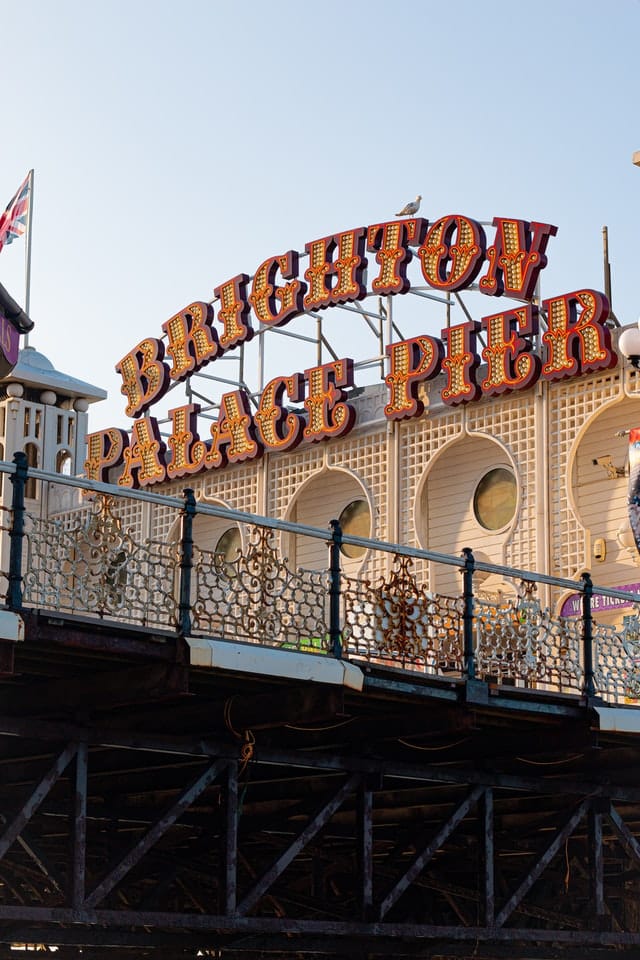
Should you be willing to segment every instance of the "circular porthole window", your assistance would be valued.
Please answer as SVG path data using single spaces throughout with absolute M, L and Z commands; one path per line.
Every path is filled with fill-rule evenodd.
M 517 502 L 517 486 L 515 476 L 510 469 L 503 467 L 491 469 L 482 477 L 477 486 L 474 495 L 473 506 L 475 518 L 483 528 L 493 531 L 501 529 L 508 525 L 515 515 Z
M 339 517 L 339 522 L 343 533 L 350 535 L 364 537 L 370 537 L 371 529 L 371 515 L 368 502 L 362 498 L 353 501 L 344 508 Z M 340 549 L 344 556 L 353 559 L 360 558 L 366 552 L 366 548 L 349 544 L 343 544 Z

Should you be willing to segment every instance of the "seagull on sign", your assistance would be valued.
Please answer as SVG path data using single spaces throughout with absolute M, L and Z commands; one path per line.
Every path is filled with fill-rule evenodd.
M 398 216 L 411 216 L 415 214 L 418 210 L 420 206 L 420 202 L 422 198 L 421 195 L 418 195 L 415 200 L 408 203 L 395 215 Z

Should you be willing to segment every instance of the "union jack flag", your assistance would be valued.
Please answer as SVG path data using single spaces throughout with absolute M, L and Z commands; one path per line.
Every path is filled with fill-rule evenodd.
M 30 201 L 31 185 L 31 174 L 29 173 L 7 206 L 5 210 L 0 216 L 0 250 L 25 233 Z

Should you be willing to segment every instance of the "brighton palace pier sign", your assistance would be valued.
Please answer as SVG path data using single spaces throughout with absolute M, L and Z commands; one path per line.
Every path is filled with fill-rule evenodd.
M 615 366 L 617 361 L 606 322 L 610 309 L 605 295 L 592 289 L 581 289 L 542 301 L 546 319 L 539 357 L 532 346 L 539 324 L 538 308 L 531 301 L 540 272 L 547 264 L 546 247 L 557 228 L 550 224 L 495 217 L 495 238 L 489 247 L 481 224 L 461 215 L 448 215 L 431 224 L 424 218 L 401 219 L 345 231 L 307 243 L 308 268 L 299 276 L 299 254 L 293 250 L 265 259 L 252 277 L 240 274 L 216 287 L 217 314 L 209 303 L 194 302 L 161 325 L 167 339 L 144 338 L 115 366 L 123 381 L 127 417 L 135 418 L 130 435 L 114 427 L 88 436 L 87 477 L 104 481 L 115 467 L 123 467 L 117 483 L 125 487 L 146 486 L 257 458 L 265 452 L 289 451 L 302 443 L 315 443 L 346 435 L 353 427 L 357 416 L 344 391 L 353 386 L 353 360 L 346 358 L 275 377 L 266 385 L 252 413 L 247 393 L 240 388 L 224 394 L 208 437 L 198 436 L 199 405 L 191 403 L 169 410 L 172 432 L 166 441 L 161 438 L 157 419 L 145 414 L 176 381 L 181 381 L 254 336 L 253 318 L 267 327 L 284 326 L 301 314 L 363 299 L 369 293 L 381 296 L 404 294 L 410 289 L 406 266 L 416 255 L 425 282 L 437 292 L 463 291 L 479 277 L 477 289 L 488 296 L 514 298 L 522 305 L 443 329 L 440 338 L 423 335 L 388 345 L 388 396 L 384 411 L 390 421 L 420 416 L 425 411 L 417 393 L 419 384 L 444 372 L 443 403 L 454 406 L 530 387 L 540 378 L 553 381 Z M 368 287 L 366 251 L 373 255 L 377 267 Z M 306 415 L 287 410 L 287 404 L 304 404 Z M 482 330 L 485 346 L 478 353 L 478 337 Z

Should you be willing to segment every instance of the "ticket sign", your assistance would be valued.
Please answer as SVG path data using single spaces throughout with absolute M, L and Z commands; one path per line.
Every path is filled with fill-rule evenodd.
M 635 606 L 634 600 L 593 594 L 591 604 L 592 612 L 606 612 Z M 582 615 L 582 594 L 576 593 L 570 595 L 564 602 L 560 611 L 560 617 L 577 617 Z M 640 594 L 640 582 L 617 587 L 614 589 L 634 594 Z

